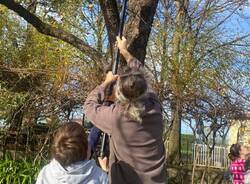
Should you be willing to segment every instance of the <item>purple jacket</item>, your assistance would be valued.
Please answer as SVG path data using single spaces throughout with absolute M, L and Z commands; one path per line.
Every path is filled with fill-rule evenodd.
M 123 106 L 117 103 L 107 106 L 103 105 L 104 97 L 104 89 L 100 86 L 98 86 L 90 93 L 85 102 L 84 106 L 84 110 L 87 117 L 93 124 L 104 132 L 109 134 L 111 136 L 110 141 L 110 152 L 109 171 L 110 183 L 119 184 L 127 183 L 136 184 L 144 183 L 147 184 L 156 184 L 165 183 L 165 150 L 162 137 L 163 131 L 162 107 L 155 94 L 153 93 L 148 93 L 144 100 L 145 106 L 145 110 L 142 115 L 142 123 L 138 123 L 123 113 L 124 111 Z M 139 62 L 134 60 L 130 66 L 138 66 L 136 62 Z

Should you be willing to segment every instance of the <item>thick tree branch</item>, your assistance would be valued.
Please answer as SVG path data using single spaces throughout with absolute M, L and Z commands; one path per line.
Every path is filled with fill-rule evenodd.
M 129 3 L 127 12 L 129 13 L 129 18 L 125 27 L 125 34 L 124 34 L 127 38 L 129 42 L 129 51 L 137 58 L 143 63 L 145 58 L 146 52 L 146 48 L 152 25 L 158 2 L 158 0 L 130 0 Z M 116 0 L 99 0 L 100 5 L 102 10 L 106 25 L 109 37 L 110 44 L 112 49 L 111 53 L 113 53 L 113 48 L 115 41 L 115 37 L 117 33 L 117 29 L 119 24 L 119 13 L 117 5 Z
M 158 2 L 158 0 L 139 0 L 135 1 L 129 1 L 129 5 L 128 7 L 130 15 L 127 23 L 125 26 L 125 35 L 127 38 L 129 42 L 129 51 L 138 59 L 142 62 L 144 63 L 146 52 L 146 48 L 148 40 L 150 34 L 153 21 L 157 6 Z
M 120 23 L 119 15 L 119 11 L 118 9 L 116 0 L 99 0 L 100 6 L 101 7 L 105 22 L 108 34 L 109 41 L 110 45 L 111 57 L 113 57 L 115 43 L 116 41 L 116 36 L 118 31 L 119 21 Z
M 24 7 L 17 3 L 12 0 L 0 0 L 0 4 L 4 5 L 15 12 L 29 23 L 34 26 L 37 30 L 39 32 L 46 35 L 51 36 L 58 39 L 66 42 L 70 44 L 74 47 L 85 53 L 85 54 L 93 60 L 98 61 L 102 60 L 103 57 L 101 53 L 91 47 L 82 40 L 72 34 L 65 31 L 64 30 L 53 27 L 50 25 L 41 21 L 37 16 L 31 13 L 26 9 Z

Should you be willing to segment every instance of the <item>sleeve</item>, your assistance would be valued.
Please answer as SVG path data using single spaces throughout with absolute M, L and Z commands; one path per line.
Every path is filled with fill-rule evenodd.
M 103 104 L 104 98 L 104 88 L 101 86 L 97 86 L 88 96 L 84 104 L 84 112 L 86 116 L 96 127 L 100 129 L 104 132 L 110 134 L 111 134 L 112 126 L 113 123 L 115 122 L 118 115 L 117 112 L 116 108 L 117 109 L 115 104 L 113 104 L 109 106 Z
M 88 136 L 88 144 L 90 145 L 91 149 L 91 150 L 93 153 L 96 149 L 101 133 L 102 133 L 101 130 L 94 126 L 93 126 L 90 131 L 89 135 Z
M 138 59 L 134 58 L 128 61 L 128 67 L 135 71 L 137 71 L 143 68 L 143 65 L 142 64 Z
M 36 182 L 35 184 L 43 184 L 44 183 L 43 180 L 43 176 L 44 178 L 43 173 L 44 168 L 42 168 L 42 169 L 39 173 L 37 177 Z
M 98 168 L 99 174 L 98 172 L 99 178 L 99 180 L 100 184 L 108 184 L 109 182 L 108 178 L 108 174 L 100 168 L 97 166 Z
M 109 182 L 107 173 L 103 172 L 100 178 L 100 182 L 103 184 L 108 184 Z

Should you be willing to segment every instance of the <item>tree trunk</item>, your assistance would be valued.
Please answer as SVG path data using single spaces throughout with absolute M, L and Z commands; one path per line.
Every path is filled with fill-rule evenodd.
M 167 151 L 168 153 L 167 162 L 172 165 L 172 164 L 175 165 L 180 163 L 181 159 L 181 120 L 181 104 L 179 99 L 176 99 L 175 105 L 174 103 L 172 106 L 172 122 L 171 129 L 169 137 L 169 146 Z
M 172 123 L 169 140 L 169 146 L 168 155 L 169 155 L 167 159 L 168 163 L 176 165 L 180 164 L 181 158 L 181 119 L 182 107 L 181 100 L 184 87 L 182 83 L 183 79 L 181 73 L 182 73 L 181 68 L 182 63 L 181 56 L 181 48 L 182 34 L 184 30 L 184 25 L 183 23 L 185 19 L 185 10 L 187 7 L 187 2 L 185 1 L 175 1 L 175 5 L 177 14 L 175 19 L 176 23 L 176 27 L 173 36 L 172 45 L 173 43 L 172 58 L 173 56 L 172 65 L 173 70 L 171 76 L 172 80 L 171 87 L 174 94 L 175 98 L 172 103 L 171 107 L 172 111 Z
M 108 34 L 109 43 L 110 49 L 110 54 L 113 61 L 114 50 L 118 28 L 120 21 L 119 16 L 119 12 L 116 0 L 99 0 L 100 5 L 105 22 L 106 27 Z
M 125 26 L 124 30 L 124 34 L 128 41 L 129 46 L 128 48 L 131 53 L 138 59 L 143 63 L 144 63 L 146 52 L 146 48 L 152 25 L 158 2 L 158 0 L 129 0 L 128 3 L 127 13 L 128 15 L 128 20 Z M 118 15 L 118 11 L 117 4 L 115 0 L 99 0 L 105 21 L 106 26 L 108 33 L 111 51 L 113 54 L 113 48 L 115 37 L 117 34 L 117 30 L 119 22 Z
M 130 0 L 128 6 L 129 12 L 129 18 L 127 23 L 125 26 L 125 35 L 128 40 L 129 48 L 128 48 L 131 53 L 138 59 L 143 63 L 144 63 L 146 52 L 146 48 L 148 40 L 150 34 L 153 21 L 157 6 L 158 2 L 158 0 Z

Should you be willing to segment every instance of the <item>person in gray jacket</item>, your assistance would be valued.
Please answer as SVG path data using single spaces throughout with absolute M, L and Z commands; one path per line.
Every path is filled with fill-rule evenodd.
M 127 62 L 128 67 L 126 71 L 118 76 L 109 71 L 104 82 L 93 90 L 88 96 L 84 105 L 84 112 L 86 116 L 95 126 L 111 136 L 110 141 L 109 178 L 110 183 L 119 184 L 162 184 L 166 182 L 165 173 L 166 173 L 165 164 L 165 150 L 162 137 L 163 131 L 163 127 L 162 106 L 155 93 L 151 90 L 141 63 L 128 52 L 126 39 L 117 37 L 118 47 L 121 53 Z M 114 82 L 116 82 L 113 92 L 115 95 L 115 103 L 109 106 L 105 105 L 104 106 L 105 94 L 106 89 Z
M 70 122 L 64 124 L 58 128 L 56 132 L 53 140 L 51 152 L 52 156 L 50 163 L 43 167 L 39 174 L 37 179 L 36 184 L 108 184 L 108 177 L 106 173 L 100 168 L 96 164 L 94 160 L 87 160 L 87 152 L 88 146 L 87 139 L 84 128 L 79 124 L 75 122 Z

